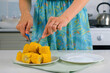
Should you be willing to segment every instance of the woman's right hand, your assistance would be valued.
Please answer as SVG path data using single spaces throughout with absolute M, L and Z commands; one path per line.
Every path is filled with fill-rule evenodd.
M 33 19 L 30 13 L 25 13 L 23 14 L 22 14 L 19 22 L 16 27 L 16 29 L 20 31 L 22 36 L 24 37 L 28 40 L 29 40 L 27 36 L 24 34 L 29 34 L 30 30 L 33 25 Z

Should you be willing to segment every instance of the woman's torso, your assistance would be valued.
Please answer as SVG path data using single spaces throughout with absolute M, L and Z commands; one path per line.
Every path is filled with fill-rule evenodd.
M 53 50 L 77 50 L 75 49 L 79 50 L 83 50 L 92 49 L 92 44 L 90 31 L 89 26 L 88 17 L 86 8 L 83 8 L 70 22 L 66 27 L 63 27 L 61 31 L 58 31 L 54 33 L 54 34 L 47 37 L 41 40 L 40 43 L 43 46 L 48 45 Z M 72 4 L 73 0 L 53 0 L 55 1 L 51 0 L 37 0 L 35 5 L 34 16 L 34 21 L 33 30 L 32 41 L 36 41 L 37 42 L 42 35 L 43 32 L 47 23 L 49 18 L 52 16 L 57 17 L 63 14 L 64 11 Z

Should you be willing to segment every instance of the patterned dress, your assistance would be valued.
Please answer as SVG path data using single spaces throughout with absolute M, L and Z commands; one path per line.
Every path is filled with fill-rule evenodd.
M 57 32 L 54 32 L 54 34 L 47 37 L 41 40 L 40 43 L 43 46 L 50 46 L 51 50 L 91 50 L 92 48 L 92 42 L 91 37 L 89 24 L 88 20 L 87 9 L 84 7 L 68 24 L 65 28 L 64 26 L 61 31 L 57 30 Z M 72 4 L 73 0 L 37 0 L 35 5 L 34 12 L 34 16 L 33 20 L 34 20 L 32 36 L 32 41 L 36 41 L 37 42 L 42 35 L 45 28 L 46 24 L 48 21 L 49 17 L 53 16 L 56 17 L 60 16 L 68 7 Z

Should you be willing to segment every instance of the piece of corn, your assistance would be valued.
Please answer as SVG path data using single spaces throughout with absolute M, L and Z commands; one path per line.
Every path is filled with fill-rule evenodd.
M 30 52 L 38 53 L 38 50 L 41 45 L 40 44 L 35 42 L 31 42 L 30 44 L 31 50 L 30 48 Z
M 46 63 L 51 62 L 51 55 L 49 54 L 41 54 L 42 56 L 42 63 Z
M 30 45 L 29 44 L 25 44 L 24 48 L 23 49 L 23 53 L 29 53 L 30 51 Z
M 38 54 L 34 53 L 33 53 L 31 58 L 31 62 L 34 64 L 41 64 L 42 60 L 42 56 Z
M 48 46 L 40 46 L 39 49 L 39 53 L 42 54 L 51 54 L 50 47 Z
M 22 52 L 20 50 L 17 54 L 16 59 L 18 61 L 22 61 Z
M 31 63 L 31 59 L 32 53 L 23 53 L 22 56 L 22 62 L 25 63 L 29 63 L 27 64 Z

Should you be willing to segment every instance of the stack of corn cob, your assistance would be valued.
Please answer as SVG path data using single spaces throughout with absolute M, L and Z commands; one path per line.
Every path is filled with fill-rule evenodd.
M 48 46 L 42 46 L 38 43 L 34 42 L 29 43 L 31 44 L 25 44 L 24 48 L 23 49 L 23 53 L 20 51 L 17 53 L 16 60 L 21 62 L 31 64 L 29 63 L 38 64 L 51 62 L 51 56 L 50 47 Z

